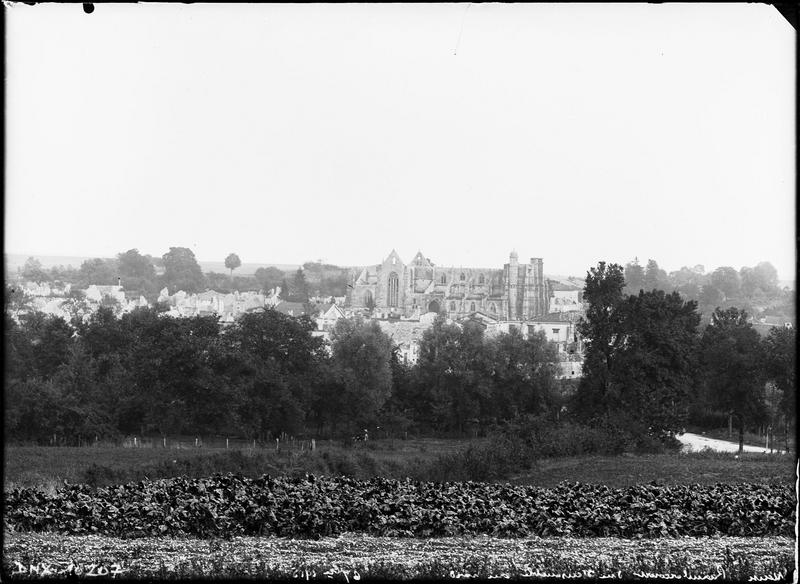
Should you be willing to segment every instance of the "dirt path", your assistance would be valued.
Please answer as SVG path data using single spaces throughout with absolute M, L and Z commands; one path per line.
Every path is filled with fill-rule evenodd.
M 693 451 L 697 452 L 707 448 L 717 451 L 724 452 L 738 452 L 738 443 L 715 439 L 691 433 L 685 433 L 677 436 L 678 440 L 683 444 L 683 451 Z M 762 447 L 744 445 L 744 452 L 769 453 L 769 450 Z M 782 451 L 782 449 L 776 449 L 776 451 Z

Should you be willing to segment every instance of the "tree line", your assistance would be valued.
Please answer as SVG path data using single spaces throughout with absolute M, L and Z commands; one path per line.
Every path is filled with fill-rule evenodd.
M 660 268 L 656 260 L 650 258 L 645 266 L 641 266 L 637 258 L 624 266 L 625 289 L 626 294 L 636 294 L 641 290 L 659 290 L 679 292 L 684 299 L 696 301 L 706 325 L 716 307 L 729 308 L 734 306 L 747 311 L 751 315 L 758 313 L 767 316 L 794 315 L 794 293 L 780 286 L 777 271 L 770 262 L 763 261 L 752 267 L 744 266 L 737 270 L 730 266 L 721 266 L 707 274 L 702 264 L 691 267 L 684 266 L 679 270 L 668 273 Z
M 601 263 L 587 273 L 584 296 L 589 308 L 578 328 L 585 342 L 584 374 L 574 391 L 571 383 L 557 379 L 557 351 L 541 334 L 525 338 L 519 330 L 489 337 L 480 321 L 468 320 L 459 326 L 439 317 L 421 338 L 417 363 L 408 365 L 376 322 L 357 318 L 339 320 L 328 347 L 315 333 L 309 317 L 294 318 L 270 309 L 244 315 L 230 326 L 222 327 L 215 316 L 173 319 L 153 308 L 139 308 L 118 318 L 103 306 L 86 321 L 75 319 L 71 323 L 33 311 L 13 318 L 6 295 L 6 438 L 42 442 L 56 435 L 73 440 L 139 434 L 226 434 L 264 440 L 284 432 L 292 435 L 345 436 L 377 426 L 396 434 L 403 432 L 462 435 L 528 416 L 616 429 L 665 439 L 688 425 L 716 428 L 735 416 L 740 430 L 770 424 L 794 425 L 795 331 L 776 327 L 762 340 L 742 309 L 717 307 L 703 329 L 696 301 L 658 289 L 628 295 L 623 266 Z
M 10 440 L 49 443 L 54 435 L 71 443 L 133 435 L 220 434 L 263 440 L 279 435 L 350 436 L 364 428 L 380 427 L 396 435 L 409 430 L 422 433 L 464 433 L 488 421 L 548 411 L 557 399 L 555 374 L 556 352 L 541 335 L 525 340 L 519 332 L 487 339 L 479 322 L 467 322 L 462 328 L 438 318 L 421 340 L 419 362 L 411 367 L 401 360 L 396 347 L 376 323 L 358 318 L 340 320 L 332 333 L 331 347 L 313 333 L 314 326 L 308 317 L 293 318 L 269 308 L 244 315 L 232 325 L 223 328 L 215 317 L 172 318 L 145 306 L 116 318 L 111 309 L 101 308 L 85 322 L 77 318 L 72 324 L 56 317 L 34 312 L 22 315 L 18 324 L 6 311 L 6 437 Z
M 600 263 L 587 274 L 584 298 L 589 304 L 586 317 L 578 326 L 585 340 L 584 372 L 572 405 L 575 415 L 591 423 L 601 422 L 640 427 L 658 435 L 665 435 L 690 425 L 710 428 L 721 427 L 728 418 L 736 418 L 741 443 L 745 429 L 781 424 L 785 432 L 795 424 L 795 333 L 791 328 L 774 327 L 764 339 L 754 328 L 745 310 L 735 307 L 716 307 L 711 314 L 708 325 L 700 329 L 701 317 L 695 300 L 686 300 L 680 293 L 639 289 L 638 294 L 627 294 L 626 270 L 619 265 Z
M 310 296 L 345 296 L 349 274 L 349 269 L 320 262 L 307 262 L 295 271 L 284 271 L 272 266 L 258 268 L 253 275 L 241 276 L 233 273 L 242 264 L 238 254 L 232 253 L 225 258 L 225 266 L 231 273 L 203 272 L 192 250 L 184 247 L 172 247 L 160 257 L 142 254 L 136 249 L 131 249 L 112 258 L 96 258 L 85 260 L 79 268 L 56 266 L 45 269 L 37 259 L 29 258 L 17 273 L 24 281 L 70 284 L 75 288 L 84 289 L 91 285 L 116 285 L 120 282 L 126 291 L 143 295 L 149 302 L 154 303 L 160 291 L 166 287 L 171 295 L 181 289 L 188 293 L 196 293 L 211 289 L 223 292 L 242 291 L 269 292 L 277 287 L 281 287 L 281 297 L 285 300 L 307 303 Z

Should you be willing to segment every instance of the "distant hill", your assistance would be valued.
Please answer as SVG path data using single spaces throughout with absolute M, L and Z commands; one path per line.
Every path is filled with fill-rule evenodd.
M 251 263 L 243 262 L 241 266 L 234 270 L 234 275 L 242 276 L 249 275 L 253 275 L 257 269 L 262 267 L 266 268 L 271 266 L 279 269 L 283 271 L 296 271 L 299 266 L 298 264 L 257 263 Z M 230 271 L 225 266 L 224 261 L 207 261 L 197 260 L 204 273 L 213 272 L 228 274 Z
M 39 260 L 44 268 L 62 265 L 66 267 L 71 266 L 77 269 L 84 261 L 92 258 L 88 256 L 50 256 L 30 254 L 5 254 L 6 265 L 9 272 L 14 272 L 23 266 L 29 257 L 33 257 Z
M 61 265 L 66 266 L 71 266 L 77 269 L 84 261 L 98 256 L 58 256 L 32 255 L 41 262 L 44 268 Z M 284 271 L 294 271 L 300 266 L 296 264 L 257 263 L 244 263 L 233 272 L 236 276 L 253 275 L 258 268 L 273 266 Z M 9 273 L 15 273 L 17 268 L 21 268 L 31 255 L 19 254 L 6 254 L 5 259 Z M 197 260 L 203 272 L 229 273 L 229 269 L 225 268 L 224 261 L 207 261 Z

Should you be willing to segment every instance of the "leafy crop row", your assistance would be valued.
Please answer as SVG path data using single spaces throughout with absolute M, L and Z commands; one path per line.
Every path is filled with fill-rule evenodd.
M 604 486 L 563 483 L 552 489 L 484 483 L 430 483 L 379 478 L 363 481 L 348 478 L 288 477 L 250 479 L 236 474 L 218 475 L 202 479 L 174 478 L 96 489 L 83 485 L 67 485 L 51 496 L 32 489 L 17 489 L 5 495 L 5 525 L 17 531 L 45 531 L 72 534 L 102 534 L 121 537 L 168 536 L 227 537 L 242 535 L 273 535 L 285 537 L 317 537 L 352 532 L 401 537 L 431 537 L 488 534 L 502 537 L 551 536 L 640 538 L 644 537 L 726 535 L 748 536 L 791 535 L 794 530 L 794 493 L 790 486 L 751 484 L 702 486 L 696 485 L 666 487 L 653 484 L 615 490 Z

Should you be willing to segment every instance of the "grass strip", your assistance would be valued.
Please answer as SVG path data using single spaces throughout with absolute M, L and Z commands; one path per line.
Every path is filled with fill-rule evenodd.
M 787 537 L 662 538 L 651 540 L 630 540 L 614 538 L 525 538 L 510 540 L 485 536 L 402 540 L 353 534 L 317 540 L 297 540 L 268 537 L 238 537 L 228 540 L 181 538 L 146 538 L 133 541 L 111 537 L 6 533 L 3 555 L 3 576 L 17 579 L 51 577 L 107 575 L 125 578 L 193 578 L 244 577 L 278 579 L 294 578 L 350 580 L 388 578 L 398 580 L 428 578 L 501 577 L 532 579 L 552 577 L 585 578 L 605 577 L 626 579 L 671 576 L 732 580 L 772 577 L 790 578 L 794 565 L 794 540 Z

